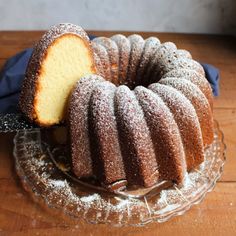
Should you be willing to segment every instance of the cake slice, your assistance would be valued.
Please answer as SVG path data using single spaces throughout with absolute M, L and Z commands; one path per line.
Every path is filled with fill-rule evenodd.
M 20 110 L 31 120 L 42 126 L 49 126 L 63 122 L 65 118 L 67 107 L 68 98 L 76 82 L 83 76 L 96 73 L 95 65 L 89 39 L 85 31 L 81 27 L 68 23 L 67 23 L 54 26 L 47 32 L 35 46 L 30 60 L 27 69 L 25 78 L 23 82 L 20 98 Z

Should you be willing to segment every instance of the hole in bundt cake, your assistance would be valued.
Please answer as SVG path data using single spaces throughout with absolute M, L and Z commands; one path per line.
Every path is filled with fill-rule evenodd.
M 191 57 L 191 55 L 186 53 L 183 49 L 179 53 L 174 43 L 168 42 L 161 44 L 159 40 L 154 37 L 150 37 L 145 40 L 139 35 L 134 34 L 127 37 L 118 34 L 110 38 L 101 37 L 95 38 L 92 42 L 92 46 L 94 53 L 95 61 L 98 72 L 102 77 L 118 86 L 121 85 L 126 85 L 132 90 L 137 86 L 141 85 L 147 87 L 152 83 L 157 82 L 160 80 L 163 74 L 166 64 L 171 64 L 172 61 L 176 60 L 181 56 Z

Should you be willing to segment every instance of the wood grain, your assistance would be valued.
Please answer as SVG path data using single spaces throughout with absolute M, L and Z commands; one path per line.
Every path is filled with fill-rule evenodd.
M 236 151 L 236 109 L 234 108 L 230 109 L 226 108 L 217 108 L 215 109 L 214 110 L 214 119 L 215 119 L 219 122 L 221 130 L 223 131 L 224 135 L 224 139 L 227 146 L 226 157 L 227 155 L 227 161 L 225 165 L 224 170 L 223 176 L 222 176 L 220 181 L 227 181 L 231 182 L 232 181 L 236 181 L 236 159 L 235 157 Z
M 227 161 L 225 166 L 223 175 L 218 183 L 212 193 L 209 193 L 201 204 L 194 206 L 187 213 L 180 217 L 176 217 L 166 223 L 160 224 L 151 224 L 142 228 L 132 228 L 130 227 L 118 228 L 109 227 L 105 225 L 90 225 L 80 221 L 74 226 L 74 222 L 68 222 L 57 216 L 35 203 L 22 188 L 21 184 L 15 173 L 12 152 L 13 145 L 12 142 L 13 134 L 4 135 L 0 135 L 0 235 L 10 234 L 15 235 L 115 235 L 142 235 L 146 236 L 159 235 L 235 235 L 236 229 L 236 157 L 236 65 L 236 39 L 230 36 L 203 35 L 185 34 L 138 32 L 145 38 L 152 36 L 157 36 L 163 41 L 172 41 L 176 43 L 178 47 L 186 49 L 190 51 L 195 59 L 212 64 L 220 69 L 221 78 L 220 85 L 220 96 L 214 100 L 214 118 L 218 121 L 225 136 L 225 142 L 227 146 Z M 3 66 L 7 58 L 34 44 L 42 35 L 44 31 L 12 32 L 0 32 L 0 68 Z M 121 33 L 127 35 L 132 34 L 132 32 L 112 32 L 90 31 L 90 34 L 101 36 L 110 36 L 116 33 Z

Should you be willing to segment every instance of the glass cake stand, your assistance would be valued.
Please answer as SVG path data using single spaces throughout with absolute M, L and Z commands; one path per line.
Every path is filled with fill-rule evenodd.
M 77 180 L 70 172 L 70 165 L 68 165 L 68 147 L 64 144 L 51 144 L 47 139 L 43 139 L 42 130 L 38 128 L 34 128 L 30 130 L 18 131 L 14 139 L 14 153 L 16 169 L 25 189 L 29 192 L 35 200 L 74 219 L 83 219 L 90 223 L 106 223 L 115 226 L 131 225 L 136 226 L 141 226 L 151 222 L 164 222 L 174 216 L 184 214 L 192 205 L 200 203 L 206 194 L 212 190 L 222 173 L 224 163 L 226 158 L 225 153 L 226 147 L 222 133 L 216 120 L 214 123 L 214 141 L 212 145 L 205 150 L 205 160 L 200 166 L 189 173 L 186 177 L 183 185 L 179 186 L 172 184 L 161 183 L 151 189 L 137 190 L 134 195 L 132 192 L 124 192 L 110 193 L 99 187 L 93 187 L 91 184 Z

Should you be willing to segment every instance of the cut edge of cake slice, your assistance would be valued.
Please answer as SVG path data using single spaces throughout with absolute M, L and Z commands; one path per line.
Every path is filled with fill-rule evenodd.
M 52 27 L 49 31 L 45 33 L 38 43 L 35 46 L 27 68 L 25 78 L 23 82 L 20 98 L 20 109 L 28 119 L 35 122 L 41 126 L 49 126 L 58 124 L 64 121 L 66 116 L 69 96 L 76 82 L 82 77 L 87 75 L 96 73 L 96 69 L 89 39 L 85 31 L 81 27 L 68 23 L 64 23 Z

